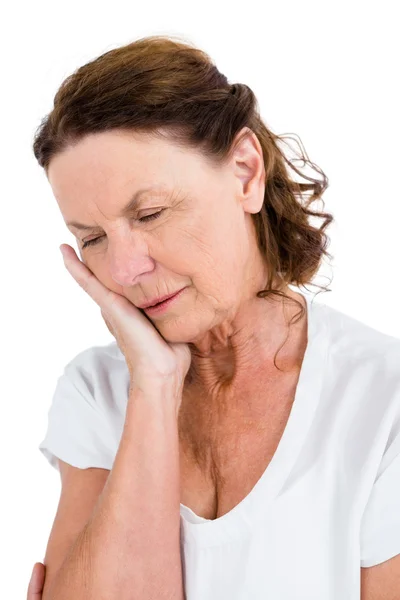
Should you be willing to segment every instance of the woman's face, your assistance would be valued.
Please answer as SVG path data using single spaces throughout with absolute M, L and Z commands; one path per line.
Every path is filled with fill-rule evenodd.
M 265 284 L 265 276 L 255 237 L 251 214 L 261 211 L 264 195 L 264 168 L 260 144 L 252 132 L 240 142 L 229 163 L 218 169 L 212 167 L 195 151 L 179 148 L 170 141 L 115 130 L 90 135 L 52 159 L 48 171 L 48 178 L 64 219 L 77 241 L 81 259 L 106 287 L 122 295 L 137 306 L 187 287 L 182 295 L 163 313 L 149 317 L 167 341 L 193 341 L 210 329 L 234 317 L 239 308 L 250 299 Z M 144 188 L 131 210 L 124 215 L 123 208 Z M 160 211 L 158 217 L 147 222 L 139 219 Z M 87 230 L 68 224 L 72 221 L 84 224 Z

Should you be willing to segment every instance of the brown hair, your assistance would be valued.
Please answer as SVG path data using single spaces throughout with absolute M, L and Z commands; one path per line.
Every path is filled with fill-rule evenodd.
M 190 43 L 174 36 L 149 36 L 109 51 L 79 68 L 62 83 L 54 98 L 54 107 L 41 123 L 35 134 L 33 149 L 35 157 L 46 172 L 52 157 L 77 143 L 87 134 L 116 129 L 130 130 L 167 138 L 180 146 L 198 151 L 213 166 L 222 165 L 232 154 L 234 137 L 243 128 L 248 128 L 256 134 L 263 151 L 265 170 L 265 197 L 261 212 L 252 215 L 256 229 L 258 244 L 268 266 L 268 280 L 265 288 L 257 293 L 259 298 L 274 295 L 290 299 L 280 288 L 289 284 L 306 286 L 316 275 L 324 255 L 333 257 L 326 249 L 330 240 L 324 231 L 334 218 L 331 214 L 310 209 L 311 202 L 319 200 L 328 186 L 328 180 L 322 170 L 312 163 L 305 152 L 300 154 L 303 165 L 311 165 L 321 176 L 321 182 L 301 173 L 278 146 L 278 142 L 284 140 L 284 136 L 275 135 L 261 119 L 257 100 L 253 92 L 246 84 L 238 83 L 231 85 L 207 54 Z M 287 167 L 309 182 L 305 183 L 295 181 L 290 174 Z M 319 227 L 310 224 L 309 216 L 323 219 Z M 293 299 L 301 307 L 294 324 L 303 317 L 305 311 L 301 303 Z M 278 279 L 283 283 L 273 288 Z M 306 192 L 311 192 L 309 198 L 304 197 Z

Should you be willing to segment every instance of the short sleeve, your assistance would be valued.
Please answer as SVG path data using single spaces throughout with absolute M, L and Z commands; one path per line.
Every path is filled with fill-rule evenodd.
M 400 432 L 397 433 L 389 444 L 382 461 L 378 475 L 375 481 L 362 519 L 360 535 L 361 567 L 369 567 L 379 564 L 392 558 L 400 553 Z
M 73 381 L 77 376 L 77 371 L 65 368 L 63 374 L 58 378 L 51 405 L 48 412 L 48 423 L 45 437 L 39 445 L 39 449 L 52 466 L 59 471 L 56 457 L 73 466 L 83 469 L 94 467 L 102 468 L 111 470 L 115 455 L 113 447 L 110 426 L 104 413 L 100 409 L 94 398 L 89 392 L 89 388 L 81 385 L 79 381 Z

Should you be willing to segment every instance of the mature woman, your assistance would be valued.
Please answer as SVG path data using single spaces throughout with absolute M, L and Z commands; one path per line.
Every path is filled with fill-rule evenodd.
M 333 216 L 310 208 L 327 187 L 327 178 L 300 183 L 290 178 L 290 168 L 300 175 L 260 117 L 254 93 L 244 84 L 230 85 L 205 52 L 168 37 L 150 37 L 109 52 L 77 70 L 57 91 L 52 112 L 41 125 L 34 142 L 35 157 L 44 169 L 67 226 L 76 238 L 81 260 L 67 244 L 61 246 L 67 270 L 97 304 L 116 342 L 82 351 L 66 367 L 58 382 L 49 413 L 49 427 L 39 450 L 61 474 L 63 490 L 45 556 L 46 575 L 42 600 L 124 599 L 251 600 L 327 600 L 397 598 L 400 573 L 400 341 L 290 288 L 312 282 L 327 251 L 326 229 Z M 323 219 L 319 228 L 309 217 Z

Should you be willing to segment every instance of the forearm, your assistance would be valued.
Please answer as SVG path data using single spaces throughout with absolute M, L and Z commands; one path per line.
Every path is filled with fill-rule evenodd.
M 62 566 L 50 591 L 49 600 L 68 600 L 72 597 L 76 600 L 184 600 L 180 546 L 180 498 L 179 453 L 176 411 L 173 407 L 175 401 L 169 398 L 170 391 L 160 389 L 147 396 L 137 390 L 129 397 L 125 424 L 119 448 L 110 474 L 90 519 Z

